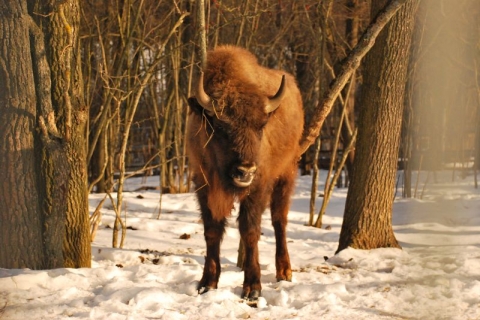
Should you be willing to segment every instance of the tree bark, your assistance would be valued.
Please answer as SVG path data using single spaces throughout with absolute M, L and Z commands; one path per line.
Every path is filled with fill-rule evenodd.
M 51 68 L 52 90 L 52 102 L 58 128 L 64 138 L 66 159 L 70 168 L 69 175 L 65 178 L 68 182 L 67 188 L 68 192 L 63 200 L 67 206 L 65 213 L 65 235 L 63 243 L 64 267 L 91 267 L 91 256 L 89 226 L 88 193 L 86 158 L 86 146 L 88 145 L 86 133 L 86 127 L 88 116 L 88 110 L 84 101 L 83 86 L 78 36 L 80 16 L 79 0 L 66 0 L 59 4 L 53 1 L 47 1 L 30 0 L 35 12 L 40 14 L 33 15 L 45 34 L 46 56 Z
M 67 105 L 78 106 L 72 97 L 82 97 L 82 93 L 74 90 L 81 88 L 81 78 L 71 66 L 71 61 L 77 61 L 68 52 L 72 37 L 78 28 L 67 28 L 72 3 L 55 5 L 24 0 L 20 1 L 2 0 L 0 4 L 0 34 L 1 48 L 9 48 L 0 52 L 0 206 L 5 209 L 0 211 L 0 238 L 4 246 L 0 253 L 0 267 L 15 268 L 47 269 L 51 268 L 89 266 L 91 258 L 89 238 L 80 244 L 81 233 L 88 235 L 88 209 L 86 192 L 82 194 L 83 204 L 71 201 L 86 190 L 86 179 L 80 187 L 75 186 L 78 181 L 71 177 L 78 169 L 86 176 L 81 156 L 72 160 L 72 154 L 78 157 L 78 151 L 71 148 L 70 141 L 75 141 L 77 132 L 72 130 L 72 116 Z M 61 133 L 57 128 L 55 113 L 60 113 L 65 119 Z M 63 72 L 55 72 L 48 64 L 64 67 Z M 70 253 L 79 251 L 87 252 L 82 257 Z M 86 223 L 75 229 L 81 219 L 85 219 Z M 64 97 L 63 105 L 57 102 L 59 96 Z M 64 247 L 65 242 L 74 243 L 71 247 Z M 60 29 L 68 31 L 61 36 Z M 79 80 L 65 81 L 71 77 Z M 74 214 L 81 211 L 82 217 Z
M 344 218 L 341 231 L 338 252 L 348 247 L 363 249 L 370 249 L 384 247 L 400 247 L 394 235 L 392 227 L 392 216 L 393 196 L 397 166 L 400 132 L 403 110 L 403 103 L 411 37 L 413 33 L 414 17 L 417 6 L 417 0 L 406 3 L 380 34 L 374 46 L 365 59 L 364 81 L 359 120 L 359 134 L 351 183 L 347 196 Z M 372 13 L 374 14 L 385 5 L 386 0 L 374 0 L 372 4 Z
M 42 238 L 42 220 L 40 198 L 37 189 L 38 178 L 36 174 L 35 159 L 35 147 L 38 142 L 35 138 L 36 114 L 36 108 L 37 100 L 35 90 L 30 47 L 28 15 L 25 1 L 1 0 L 0 5 L 0 49 L 0 105 L 0 208 L 0 240 L 3 245 L 0 251 L 0 268 L 26 268 L 39 269 L 45 266 L 43 255 L 44 248 Z

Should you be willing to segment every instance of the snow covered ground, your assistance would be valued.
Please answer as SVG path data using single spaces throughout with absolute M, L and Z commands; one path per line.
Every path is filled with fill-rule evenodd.
M 451 170 L 438 176 L 438 183 L 427 183 L 422 200 L 396 198 L 393 217 L 395 234 L 404 249 L 379 249 L 367 251 L 348 249 L 335 256 L 342 219 L 346 190 L 335 190 L 324 220 L 325 229 L 307 228 L 310 177 L 299 177 L 289 217 L 288 240 L 293 270 L 293 282 L 275 282 L 274 244 L 273 231 L 268 213 L 264 214 L 263 233 L 260 243 L 263 292 L 256 309 L 240 301 L 243 273 L 235 266 L 239 238 L 234 214 L 230 220 L 221 251 L 222 273 L 218 289 L 202 295 L 197 295 L 196 286 L 202 274 L 205 251 L 202 226 L 193 194 L 163 195 L 161 216 L 157 219 L 159 194 L 155 191 L 128 192 L 125 196 L 128 230 L 124 249 L 111 249 L 111 242 L 113 212 L 107 200 L 103 212 L 103 223 L 93 243 L 91 269 L 61 269 L 42 271 L 0 269 L 0 319 L 274 319 L 480 319 L 480 190 L 474 188 L 472 175 L 462 180 L 458 175 L 453 183 Z M 103 195 L 90 195 L 90 208 L 92 212 Z M 128 188 L 135 191 L 140 185 L 142 179 L 131 179 Z M 151 177 L 145 185 L 155 186 L 158 177 Z M 318 197 L 317 209 L 322 202 Z

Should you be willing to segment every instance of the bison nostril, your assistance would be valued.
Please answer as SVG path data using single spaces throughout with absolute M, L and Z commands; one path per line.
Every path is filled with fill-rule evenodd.
M 240 175 L 251 175 L 255 173 L 257 169 L 258 168 L 254 165 L 241 165 L 237 167 L 237 170 Z
M 232 176 L 234 184 L 239 187 L 249 187 L 252 182 L 254 178 L 257 168 L 255 165 L 245 164 L 236 167 Z

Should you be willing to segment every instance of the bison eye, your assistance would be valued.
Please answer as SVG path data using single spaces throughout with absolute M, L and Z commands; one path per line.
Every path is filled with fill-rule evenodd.
M 266 122 L 262 124 L 261 125 L 259 129 L 259 132 L 262 132 L 262 134 L 266 126 L 267 122 Z
M 257 136 L 260 140 L 262 138 L 264 130 L 263 129 L 263 128 L 259 130 L 257 130 Z

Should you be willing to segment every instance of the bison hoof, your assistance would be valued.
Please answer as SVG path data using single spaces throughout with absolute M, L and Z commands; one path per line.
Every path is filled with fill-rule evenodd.
M 215 290 L 217 288 L 207 286 L 197 287 L 198 294 L 204 294 L 211 290 Z
M 243 292 L 241 298 L 247 300 L 251 302 L 253 301 L 257 301 L 261 294 L 261 291 L 259 290 L 253 290 L 249 292 Z
M 277 278 L 277 282 L 284 281 L 292 282 L 290 281 L 292 281 L 292 277 L 291 276 L 289 277 L 283 277 Z
M 277 270 L 277 274 L 276 276 L 277 282 L 284 281 L 292 282 L 292 271 L 289 269 L 287 269 L 279 272 Z

